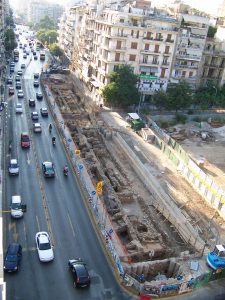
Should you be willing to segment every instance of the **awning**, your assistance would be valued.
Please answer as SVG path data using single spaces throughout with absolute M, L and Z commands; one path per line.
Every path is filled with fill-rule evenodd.
M 141 79 L 152 80 L 156 80 L 160 78 L 158 76 L 148 75 L 141 75 L 139 76 Z
M 128 113 L 128 114 L 130 117 L 131 118 L 134 120 L 139 120 L 140 118 L 138 114 L 136 113 Z
M 90 81 L 90 82 L 94 87 L 99 88 L 100 84 L 99 86 L 98 82 L 94 81 Z

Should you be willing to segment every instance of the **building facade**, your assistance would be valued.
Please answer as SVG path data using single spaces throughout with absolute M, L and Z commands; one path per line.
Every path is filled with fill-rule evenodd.
M 28 10 L 28 21 L 33 23 L 35 24 L 39 22 L 43 17 L 47 16 L 53 20 L 55 24 L 57 24 L 59 19 L 61 16 L 63 12 L 63 7 L 57 4 L 52 4 L 47 2 L 41 1 L 32 1 L 29 3 Z
M 200 76 L 202 69 L 202 59 L 203 53 L 205 46 L 209 24 L 209 19 L 204 17 L 189 15 L 181 15 L 181 25 L 178 38 L 174 57 L 173 68 L 171 78 L 171 82 L 176 83 L 183 79 L 187 81 L 193 89 L 197 89 L 200 84 Z

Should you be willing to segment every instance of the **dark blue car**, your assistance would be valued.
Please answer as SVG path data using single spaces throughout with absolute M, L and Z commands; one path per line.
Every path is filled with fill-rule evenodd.
M 13 244 L 9 244 L 5 258 L 4 263 L 4 271 L 7 272 L 14 272 L 18 271 L 19 266 L 21 258 L 22 258 L 22 247 L 21 245 L 16 243 L 11 243 Z

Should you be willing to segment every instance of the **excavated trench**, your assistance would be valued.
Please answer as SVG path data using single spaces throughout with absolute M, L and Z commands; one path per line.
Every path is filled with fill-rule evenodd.
M 168 270 L 170 265 L 170 257 L 178 257 L 180 253 L 189 250 L 190 254 L 194 250 L 184 242 L 171 224 L 156 210 L 152 204 L 152 197 L 133 170 L 126 157 L 126 153 L 122 153 L 120 149 L 116 149 L 110 137 L 110 133 L 106 139 L 101 132 L 108 129 L 98 117 L 96 111 L 91 114 L 91 107 L 83 102 L 80 97 L 75 94 L 73 84 L 67 80 L 59 83 L 50 80 L 50 88 L 55 97 L 56 103 L 60 109 L 66 125 L 70 130 L 72 138 L 81 151 L 82 158 L 87 162 L 88 171 L 95 185 L 99 181 L 104 181 L 103 192 L 103 197 L 107 211 L 111 217 L 114 226 L 114 230 L 127 250 L 133 264 L 140 263 L 156 262 L 155 267 L 149 266 L 144 269 L 146 278 L 151 278 L 158 273 L 168 274 Z M 139 191 L 143 191 L 141 195 Z M 161 264 L 158 262 L 163 260 Z

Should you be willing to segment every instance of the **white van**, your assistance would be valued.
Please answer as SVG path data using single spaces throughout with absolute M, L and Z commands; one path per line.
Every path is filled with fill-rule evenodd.
M 15 218 L 19 218 L 23 217 L 23 207 L 21 201 L 21 196 L 17 195 L 16 196 L 12 196 L 11 209 L 11 217 Z

